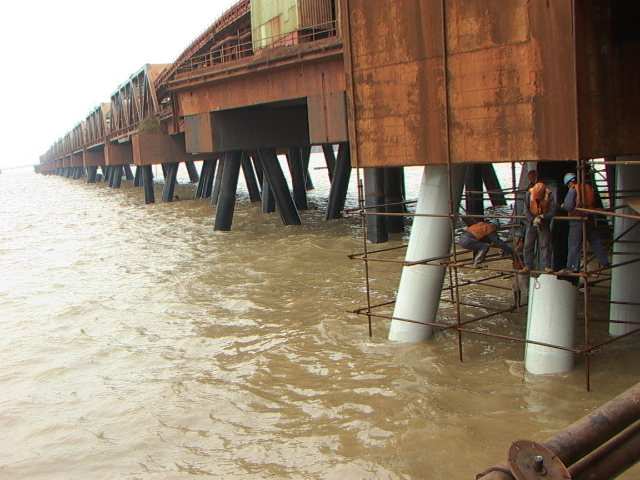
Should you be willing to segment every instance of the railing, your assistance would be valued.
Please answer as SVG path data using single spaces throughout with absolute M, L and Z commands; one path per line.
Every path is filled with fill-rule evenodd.
M 251 35 L 248 31 L 241 36 L 224 39 L 214 46 L 210 52 L 190 58 L 177 68 L 176 73 L 187 73 L 198 69 L 211 67 L 224 64 L 254 55 L 256 50 L 262 50 L 302 44 L 337 36 L 337 21 L 331 21 L 302 29 L 289 33 L 255 40 L 251 39 Z M 257 44 L 264 45 L 256 49 Z

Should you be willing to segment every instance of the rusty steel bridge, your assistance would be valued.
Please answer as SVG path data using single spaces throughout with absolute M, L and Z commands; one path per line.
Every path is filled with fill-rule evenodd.
M 455 331 L 462 359 L 462 334 L 490 336 L 585 359 L 587 389 L 591 354 L 614 341 L 640 332 L 640 307 L 634 287 L 640 283 L 640 229 L 637 209 L 640 187 L 640 2 L 631 0 L 240 0 L 220 17 L 169 65 L 145 65 L 114 91 L 109 102 L 99 105 L 41 156 L 35 171 L 95 182 L 103 179 L 118 189 L 124 176 L 143 189 L 146 203 L 154 203 L 152 165 L 161 165 L 164 177 L 162 200 L 171 202 L 179 164 L 184 163 L 200 198 L 210 198 L 216 208 L 214 229 L 231 230 L 238 178 L 242 170 L 251 201 L 262 202 L 263 213 L 278 211 L 285 225 L 299 225 L 307 203 L 309 155 L 312 147 L 323 147 L 331 184 L 325 219 L 342 217 L 351 171 L 360 175 L 360 213 L 368 243 L 385 243 L 389 233 L 404 231 L 403 217 L 415 216 L 406 260 L 397 260 L 404 272 L 424 268 L 450 272 L 445 282 L 424 290 L 424 296 L 435 294 L 433 313 L 441 300 L 456 304 L 456 318 L 447 322 L 400 312 L 397 304 L 406 303 L 401 280 L 397 301 L 377 301 L 370 296 L 369 279 L 382 249 L 350 255 L 366 264 L 367 306 L 353 311 L 372 320 L 399 322 L 400 337 L 415 328 Z M 519 307 L 479 304 L 464 296 L 468 286 L 481 283 L 488 288 L 519 273 L 497 255 L 487 257 L 487 267 L 471 281 L 457 276 L 474 268 L 469 253 L 451 243 L 459 224 L 486 217 L 485 200 L 497 205 L 522 202 L 526 177 L 505 188 L 497 182 L 493 163 L 522 164 L 522 171 L 534 170 L 561 203 L 567 190 L 562 175 L 574 170 L 579 181 L 596 185 L 601 201 L 594 210 L 582 209 L 583 215 L 597 215 L 607 239 L 612 268 L 597 267 L 584 242 L 582 270 L 566 277 L 558 274 L 566 265 L 567 232 L 561 215 L 554 220 L 554 241 L 557 245 L 552 273 L 533 268 L 530 280 L 548 286 L 549 297 L 560 287 L 583 299 L 581 310 L 553 323 L 583 324 L 584 330 L 577 345 L 575 330 L 565 344 L 557 337 L 511 338 L 494 331 L 492 325 L 473 328 L 496 315 L 519 312 Z M 403 166 L 425 166 L 424 188 L 441 192 L 409 213 L 403 193 Z M 426 222 L 427 241 L 436 244 L 434 222 L 444 219 L 447 231 L 439 252 L 416 254 L 411 244 L 418 223 Z M 637 461 L 638 422 L 632 417 L 632 441 L 621 448 L 627 465 Z M 611 304 L 608 318 L 598 318 L 589 307 L 595 293 L 598 300 Z M 594 340 L 592 326 L 609 322 L 611 338 Z M 486 472 L 486 478 L 515 478 L 502 467 Z M 511 229 L 522 220 L 516 211 L 501 219 Z M 554 300 L 530 295 L 530 309 Z M 462 320 L 459 305 L 474 313 Z M 585 472 L 588 455 L 574 472 Z M 407 297 L 416 297 L 417 285 L 415 281 Z M 638 405 L 638 388 L 630 402 Z M 290 186 L 282 165 L 288 165 Z

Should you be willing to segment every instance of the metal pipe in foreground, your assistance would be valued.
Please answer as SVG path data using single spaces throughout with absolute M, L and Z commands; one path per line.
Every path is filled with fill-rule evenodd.
M 639 461 L 640 453 L 640 420 L 632 426 L 578 462 L 571 466 L 569 470 L 572 480 L 593 480 L 615 478 Z
M 639 383 L 604 405 L 561 431 L 556 436 L 544 441 L 541 445 L 554 453 L 565 465 L 570 466 L 575 464 L 596 450 L 624 430 L 635 423 L 640 419 L 640 383 Z M 475 478 L 485 480 L 511 480 L 515 478 L 510 472 L 509 462 L 504 461 L 480 474 Z M 622 455 L 628 457 L 629 445 L 635 445 L 635 432 L 623 445 Z M 584 472 L 591 468 L 599 468 L 595 465 L 578 464 L 580 471 Z M 637 453 L 633 462 L 628 467 L 639 460 Z M 587 478 L 583 473 L 579 475 L 580 480 Z M 596 477 L 601 480 L 615 477 Z

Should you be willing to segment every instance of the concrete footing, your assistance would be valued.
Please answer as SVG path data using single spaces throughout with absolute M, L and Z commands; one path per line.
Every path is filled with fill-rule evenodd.
M 529 306 L 528 311 L 526 339 L 532 341 L 569 348 L 575 348 L 576 314 L 578 295 L 578 288 L 569 281 L 559 279 L 553 275 L 541 275 L 537 277 L 531 277 L 529 287 Z M 546 374 L 567 372 L 573 368 L 575 355 L 569 351 L 551 347 L 527 343 L 525 351 L 525 367 L 528 372 L 535 374 Z

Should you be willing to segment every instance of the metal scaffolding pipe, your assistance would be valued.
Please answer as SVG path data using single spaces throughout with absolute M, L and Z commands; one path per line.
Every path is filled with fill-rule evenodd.
M 640 416 L 640 382 L 588 415 L 579 420 L 545 441 L 542 445 L 553 452 L 566 465 L 572 466 L 636 422 Z M 505 461 L 476 476 L 476 479 L 491 480 L 513 480 L 514 478 L 509 472 L 509 463 Z
M 569 471 L 573 480 L 594 480 L 614 478 L 638 462 L 640 447 L 640 420 L 633 425 L 625 430 L 620 434 L 572 466 Z

